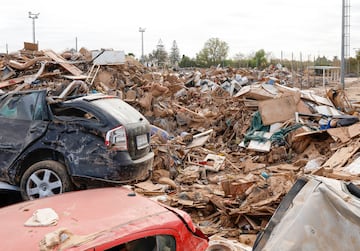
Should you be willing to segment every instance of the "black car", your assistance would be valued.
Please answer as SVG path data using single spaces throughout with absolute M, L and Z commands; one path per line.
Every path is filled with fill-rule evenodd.
M 87 188 L 91 186 L 101 186 L 109 184 L 128 184 L 147 179 L 151 174 L 154 155 L 150 147 L 150 124 L 142 114 L 118 97 L 100 94 L 92 94 L 74 98 L 56 99 L 49 96 L 47 90 L 34 90 L 30 91 L 7 93 L 0 97 L 0 181 L 19 187 L 24 199 L 33 199 L 61 193 L 72 190 Z

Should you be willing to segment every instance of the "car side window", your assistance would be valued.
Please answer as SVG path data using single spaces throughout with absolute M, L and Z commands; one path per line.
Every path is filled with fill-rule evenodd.
M 90 120 L 94 122 L 99 122 L 100 120 L 93 114 L 89 112 L 82 110 L 78 108 L 70 107 L 57 107 L 56 105 L 52 105 L 51 107 L 52 111 L 55 116 L 66 117 L 76 119 L 83 119 Z
M 37 99 L 39 95 L 37 94 L 39 93 L 29 93 L 25 94 L 17 94 L 5 99 L 3 103 L 1 104 L 0 109 L 0 116 L 8 118 L 17 119 L 28 120 L 32 120 L 37 118 L 34 118 L 35 110 L 37 111 L 37 114 L 41 113 L 42 107 L 36 107 Z
M 118 245 L 105 250 L 106 251 L 175 251 L 176 249 L 176 242 L 174 237 L 170 235 L 158 235 L 154 236 L 149 236 Z

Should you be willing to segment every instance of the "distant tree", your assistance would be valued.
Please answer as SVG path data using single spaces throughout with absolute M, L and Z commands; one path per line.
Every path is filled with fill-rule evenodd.
M 222 66 L 225 67 L 237 67 L 234 65 L 234 61 L 231 59 L 226 59 L 222 60 Z
M 335 66 L 336 66 L 340 67 L 341 63 L 341 62 L 338 58 L 337 56 L 334 56 L 332 61 L 332 65 Z
M 355 58 L 351 57 L 349 57 L 346 62 L 346 68 L 345 66 L 346 72 L 347 73 L 351 73 L 358 74 L 359 69 L 360 67 L 359 62 L 355 56 Z
M 132 52 L 128 53 L 128 57 L 129 56 L 135 57 L 134 53 L 130 53 Z
M 360 61 L 360 49 L 358 48 L 357 47 L 355 56 L 356 60 Z
M 192 59 L 189 57 L 185 55 L 182 55 L 182 57 L 179 63 L 179 66 L 184 68 L 189 67 L 195 67 L 196 65 L 196 63 L 194 59 Z
M 165 49 L 165 47 L 163 44 L 161 39 L 160 39 L 157 46 L 156 50 L 153 50 L 153 52 L 149 54 L 149 58 L 151 62 L 159 66 L 163 66 L 167 64 L 168 58 L 168 54 Z
M 237 53 L 236 55 L 235 53 L 234 60 L 241 60 L 245 58 L 245 55 L 242 53 Z
M 170 54 L 169 58 L 170 62 L 171 65 L 173 66 L 177 66 L 179 64 L 180 60 L 180 54 L 179 49 L 175 40 L 174 39 Z
M 319 56 L 315 59 L 314 64 L 316 66 L 331 66 L 332 64 L 333 63 L 324 56 L 321 57 Z M 321 69 L 316 69 L 314 70 L 317 75 L 322 75 L 322 73 L 323 73 Z
M 360 71 L 360 51 L 358 48 L 356 51 L 356 72 L 358 77 L 359 77 Z
M 204 67 L 220 64 L 225 60 L 228 54 L 229 48 L 228 44 L 226 42 L 222 41 L 218 38 L 210 38 L 205 44 L 203 49 L 197 54 L 196 59 L 197 63 L 201 66 L 206 66 Z
M 315 65 L 318 66 L 329 66 L 331 65 L 331 61 L 329 60 L 324 56 L 322 57 L 318 56 L 316 60 L 315 61 Z
M 253 56 L 251 61 L 250 64 L 251 67 L 255 67 L 260 68 L 262 69 L 266 67 L 268 63 L 266 58 L 266 54 L 264 50 L 262 49 L 260 49 L 260 50 L 256 52 L 254 56 Z
M 233 61 L 233 63 L 232 67 L 237 67 L 239 68 L 244 67 L 248 67 L 249 65 L 249 59 L 245 57 L 246 56 L 242 53 L 238 53 L 234 56 Z
M 211 62 L 208 49 L 204 48 L 197 54 L 196 55 L 196 65 L 200 67 L 208 67 L 212 65 Z
M 151 66 L 152 62 L 151 58 L 150 60 L 151 53 L 148 55 L 144 55 L 143 60 L 142 58 L 144 65 Z

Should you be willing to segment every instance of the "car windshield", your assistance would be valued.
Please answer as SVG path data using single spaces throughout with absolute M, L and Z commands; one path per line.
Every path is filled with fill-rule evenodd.
M 141 114 L 134 108 L 130 105 L 120 99 L 116 98 L 103 98 L 105 99 L 101 99 L 93 100 L 92 103 L 97 106 L 101 108 L 111 114 L 122 123 L 124 124 L 131 123 L 136 123 L 140 121 L 145 120 L 145 117 Z

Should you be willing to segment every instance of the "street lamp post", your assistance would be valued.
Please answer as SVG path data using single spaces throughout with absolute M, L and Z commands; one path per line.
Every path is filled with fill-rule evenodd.
M 35 19 L 37 19 L 40 13 L 36 13 L 28 12 L 29 14 L 29 18 L 33 19 L 32 20 L 33 36 L 33 41 L 34 45 L 36 43 L 35 40 L 36 42 L 35 37 Z
M 146 29 L 145 28 L 141 28 L 140 26 L 139 31 L 140 33 L 141 31 L 141 46 L 142 50 L 141 59 L 142 64 L 144 61 L 144 46 L 143 37 L 143 33 L 144 33 Z

